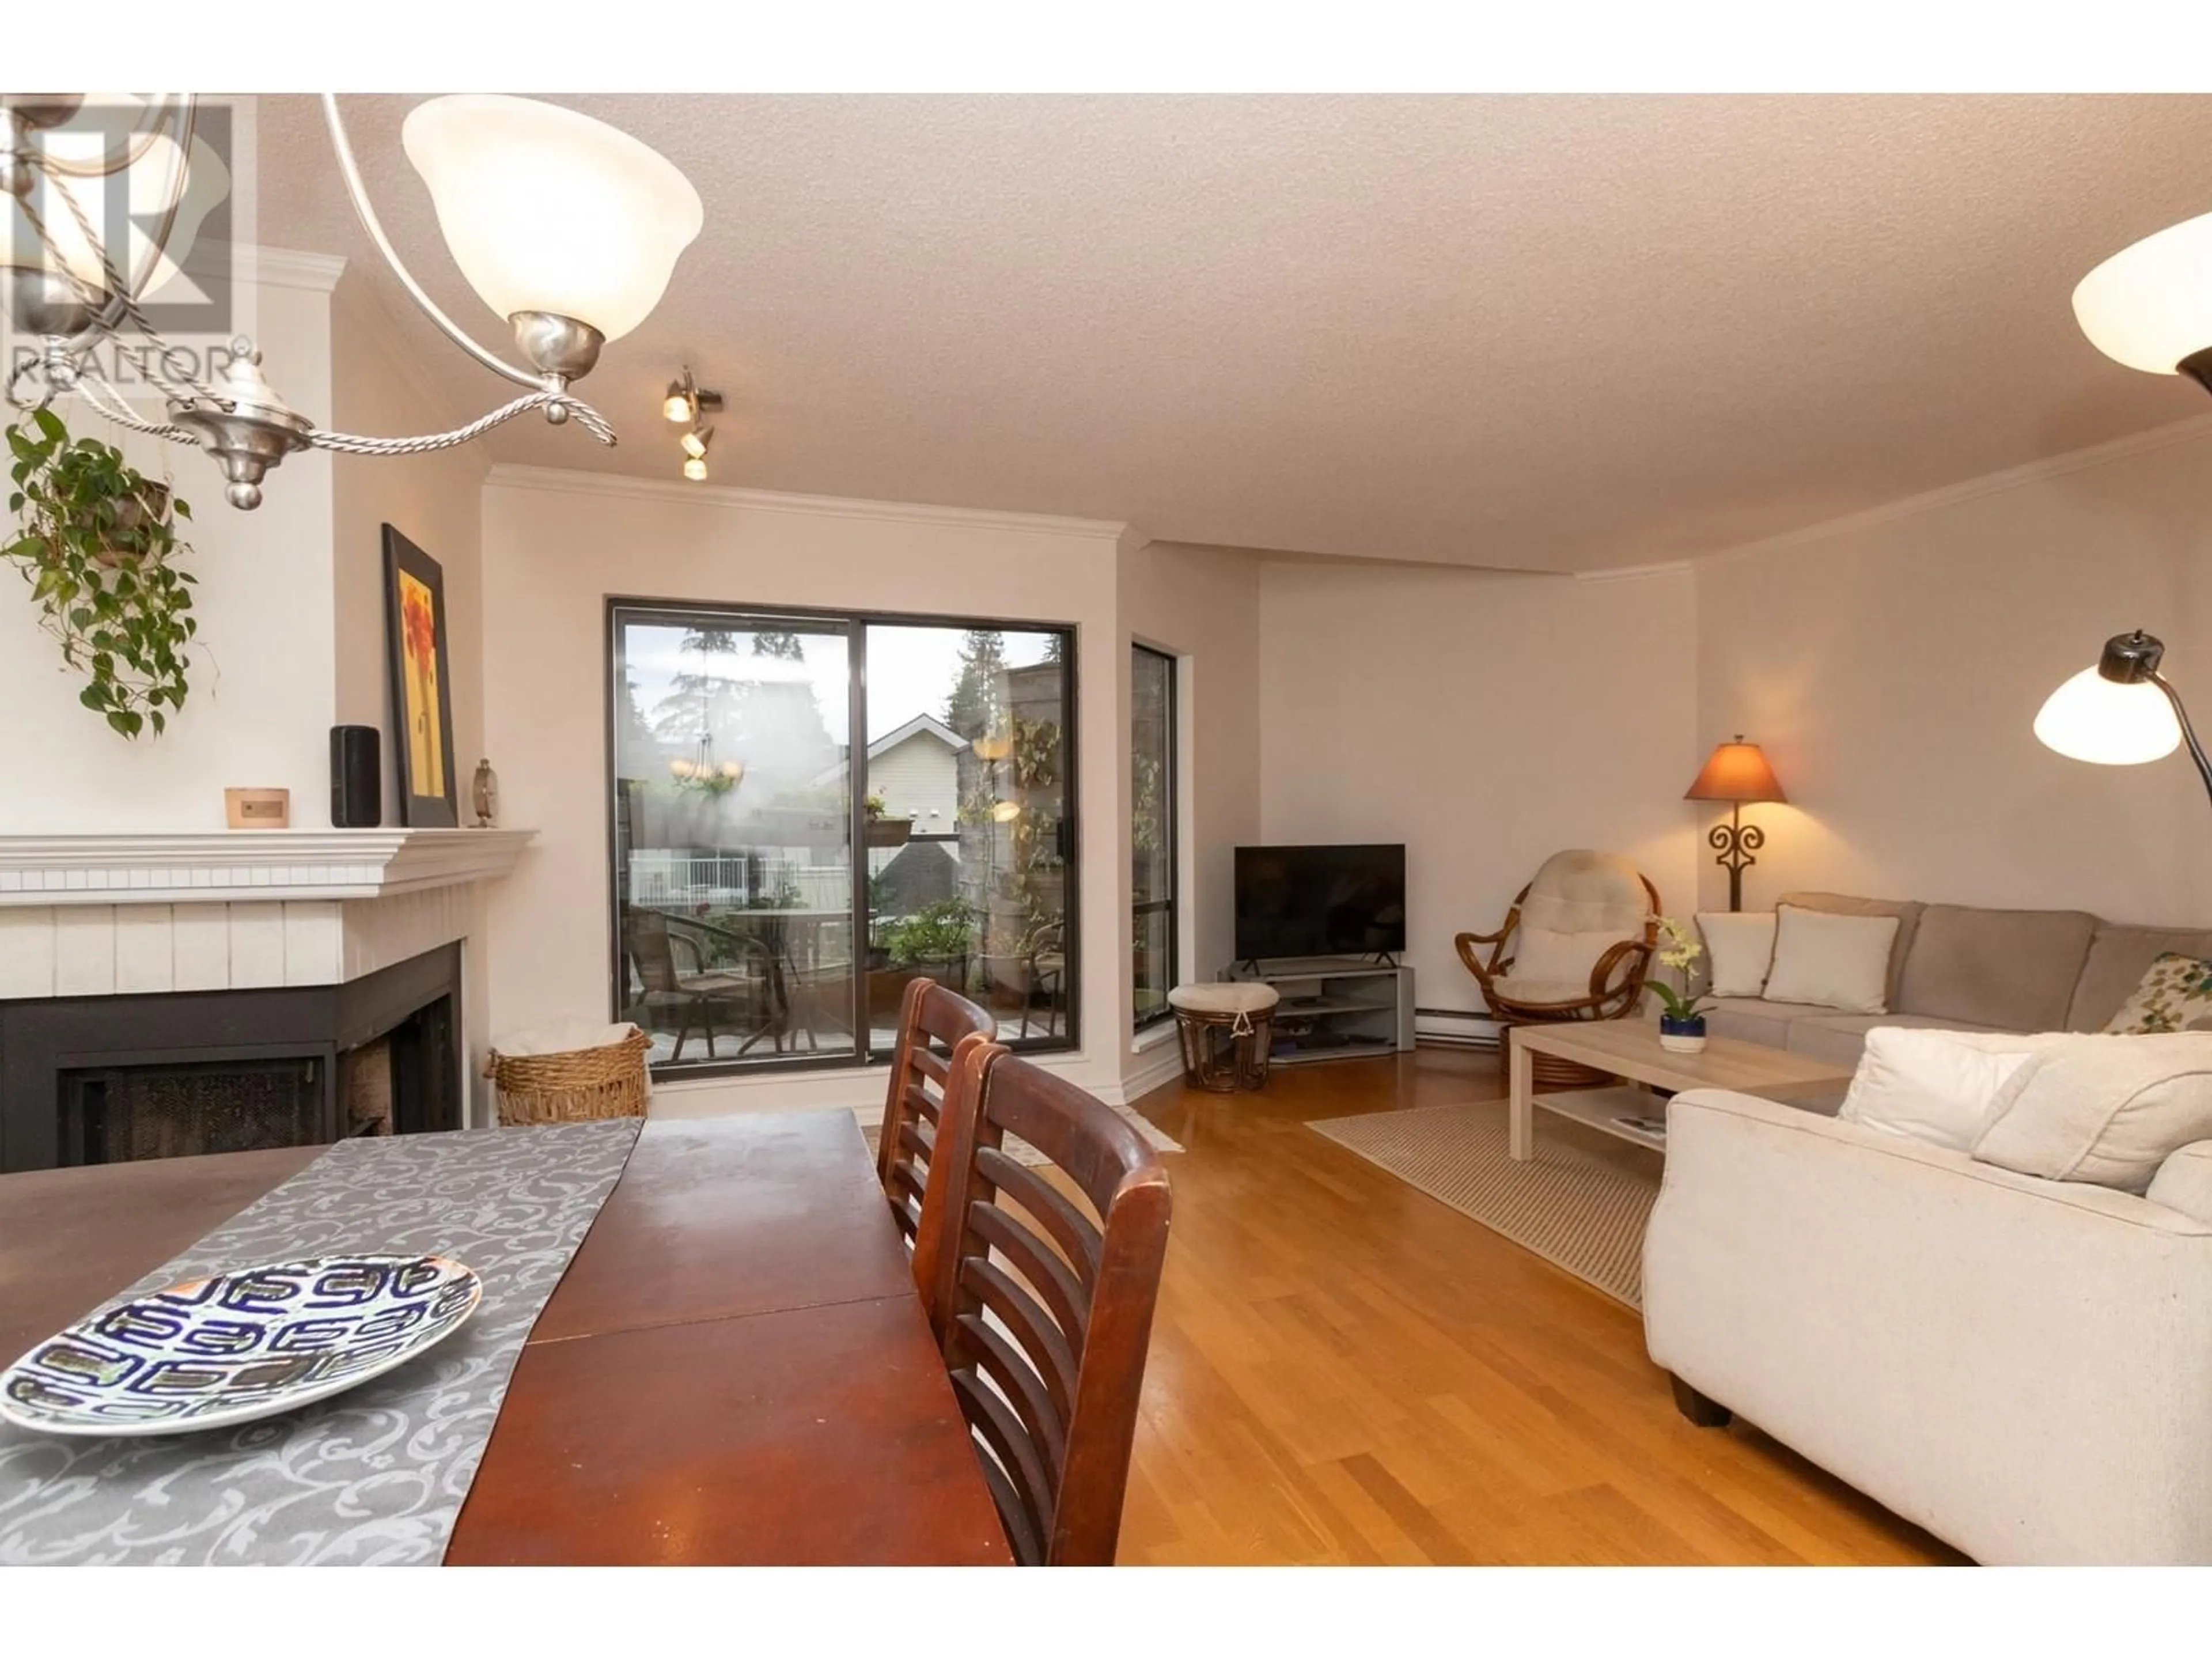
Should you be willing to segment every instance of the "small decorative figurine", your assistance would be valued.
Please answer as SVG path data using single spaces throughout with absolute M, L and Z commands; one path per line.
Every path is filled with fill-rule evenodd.
M 476 817 L 476 827 L 487 828 L 495 825 L 498 808 L 498 786 L 496 775 L 488 758 L 481 759 L 474 775 L 472 793 L 472 805 Z

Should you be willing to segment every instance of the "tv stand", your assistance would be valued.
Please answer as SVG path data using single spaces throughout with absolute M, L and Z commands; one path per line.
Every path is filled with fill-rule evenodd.
M 1264 982 L 1274 988 L 1281 999 L 1273 1015 L 1271 1059 L 1274 1065 L 1378 1056 L 1411 1050 L 1414 1046 L 1414 994 L 1413 969 L 1385 961 L 1339 956 L 1239 963 L 1220 973 L 1222 980 Z

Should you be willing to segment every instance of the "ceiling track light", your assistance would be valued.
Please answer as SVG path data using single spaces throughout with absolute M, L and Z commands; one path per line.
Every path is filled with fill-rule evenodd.
M 40 135 L 78 116 L 84 94 L 0 94 L 0 266 L 9 266 L 14 322 L 40 341 L 6 378 L 6 400 L 17 410 L 36 410 L 71 392 L 117 425 L 175 442 L 201 444 L 224 473 L 234 507 L 257 507 L 267 471 L 307 447 L 372 456 L 422 453 L 459 446 L 534 408 L 553 425 L 573 422 L 609 447 L 617 440 L 606 419 L 570 389 L 595 366 L 603 346 L 635 329 L 659 301 L 678 258 L 704 224 L 698 193 L 666 158 L 618 130 L 570 110 L 531 99 L 476 94 L 431 98 L 409 112 L 401 144 L 429 191 L 441 232 L 461 272 L 487 306 L 508 322 L 524 364 L 512 363 L 477 343 L 438 307 L 402 262 L 370 203 L 333 94 L 321 100 L 342 182 L 365 232 L 416 305 L 453 344 L 525 393 L 453 432 L 406 439 L 329 433 L 288 405 L 263 374 L 261 354 L 244 337 L 232 342 L 228 365 L 212 384 L 188 372 L 191 357 L 164 339 L 139 302 L 167 251 L 192 152 L 196 95 L 165 94 L 149 108 L 174 163 L 143 268 L 125 276 L 76 193 L 87 178 L 118 180 L 125 193 L 149 143 L 87 169 L 63 160 Z M 148 420 L 133 409 L 102 369 L 96 349 L 129 326 L 154 349 L 133 354 L 166 403 L 166 421 Z
M 721 411 L 725 403 L 724 395 L 717 391 L 701 391 L 687 365 L 679 379 L 671 381 L 662 408 L 664 418 L 672 423 L 696 426 L 702 414 Z
M 693 482 L 704 482 L 708 475 L 706 459 L 714 434 L 713 427 L 696 427 L 681 436 L 680 446 L 686 458 L 682 465 L 684 478 Z

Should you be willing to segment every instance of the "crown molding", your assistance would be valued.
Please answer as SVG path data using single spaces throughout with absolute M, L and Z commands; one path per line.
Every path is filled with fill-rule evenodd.
M 251 244 L 234 244 L 229 248 L 237 279 L 257 286 L 286 289 L 330 295 L 335 289 L 348 264 L 343 257 Z
M 2037 460 L 1767 538 L 1694 556 L 1690 562 L 1700 564 L 1730 562 L 1807 545 L 1898 520 L 1930 514 L 2060 477 L 2212 438 L 2212 415 L 2199 415 L 2093 446 Z
M 1627 580 L 1688 574 L 1693 569 L 1692 561 L 1676 560 L 1640 565 L 1575 572 L 1574 578 L 1577 582 L 1589 583 Z
M 1079 536 L 1118 543 L 1127 527 L 1123 522 L 979 508 L 953 508 L 929 505 L 806 495 L 506 463 L 495 464 L 485 478 L 486 486 L 552 493 L 683 503 L 687 505 L 945 526 Z

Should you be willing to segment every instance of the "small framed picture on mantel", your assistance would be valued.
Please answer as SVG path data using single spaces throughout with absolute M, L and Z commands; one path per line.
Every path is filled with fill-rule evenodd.
M 450 696 L 450 662 L 441 568 L 435 561 L 387 522 L 382 527 L 395 758 L 398 775 L 398 819 L 404 828 L 455 828 L 459 826 Z

